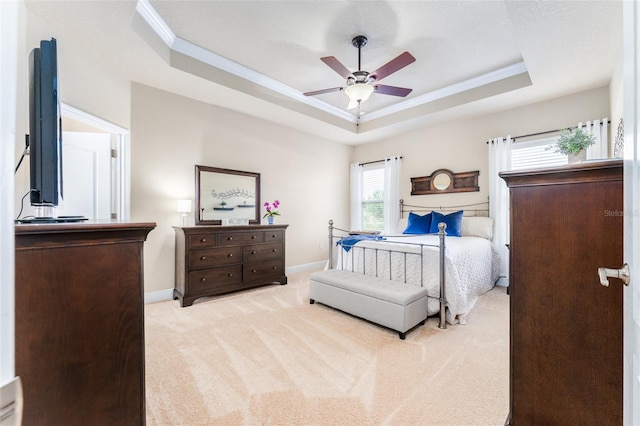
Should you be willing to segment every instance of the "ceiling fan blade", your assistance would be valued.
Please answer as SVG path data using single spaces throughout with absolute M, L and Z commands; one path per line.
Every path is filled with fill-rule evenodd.
M 313 96 L 321 94 L 339 91 L 345 90 L 344 89 L 343 87 L 333 87 L 335 88 L 331 88 L 314 91 L 302 93 L 306 96 Z
M 376 81 L 379 81 L 391 74 L 403 68 L 412 63 L 416 60 L 409 52 L 405 52 L 400 55 L 379 68 L 371 73 L 369 75 L 375 77 Z
M 327 65 L 340 75 L 345 79 L 348 79 L 352 74 L 342 63 L 332 56 L 322 57 L 321 60 Z
M 406 97 L 410 92 L 411 94 L 412 89 L 378 84 L 379 85 L 375 85 L 375 89 L 376 93 L 395 96 Z

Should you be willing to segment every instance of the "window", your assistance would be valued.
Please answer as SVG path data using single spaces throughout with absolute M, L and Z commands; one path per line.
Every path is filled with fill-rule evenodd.
M 556 143 L 557 137 L 522 142 L 513 142 L 511 150 L 511 170 L 517 170 L 537 168 L 559 166 L 568 164 L 568 156 L 555 152 L 553 148 L 548 147 Z
M 363 230 L 373 230 L 384 231 L 384 191 L 385 173 L 384 164 L 365 165 L 362 172 L 362 215 L 361 222 Z

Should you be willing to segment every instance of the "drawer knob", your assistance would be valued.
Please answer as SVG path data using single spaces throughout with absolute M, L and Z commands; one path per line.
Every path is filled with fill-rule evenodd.
M 257 236 L 253 235 L 252 234 L 251 239 L 255 239 L 256 237 Z
M 274 270 L 276 270 L 279 269 L 275 266 L 271 268 Z
M 204 243 L 208 240 L 206 238 L 202 238 L 200 241 L 200 242 Z
M 253 268 L 252 273 L 256 273 L 258 271 L 254 269 Z
M 228 237 L 228 241 L 234 240 L 233 239 L 233 237 Z
M 276 235 L 274 234 L 272 234 L 272 238 L 276 238 Z
M 256 251 L 252 251 L 251 254 L 256 254 Z
M 206 280 L 205 276 L 204 278 L 203 276 L 200 281 L 203 282 L 207 281 Z
M 229 273 L 228 276 L 229 277 L 233 277 L 233 273 Z
M 205 261 L 206 260 L 206 256 L 202 256 L 200 259 L 201 261 Z
M 273 253 L 277 252 L 277 249 L 273 249 L 272 252 L 275 252 Z

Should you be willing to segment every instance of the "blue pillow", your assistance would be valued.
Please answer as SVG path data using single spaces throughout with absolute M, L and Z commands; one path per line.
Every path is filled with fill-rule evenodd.
M 439 233 L 438 224 L 444 222 L 446 225 L 446 229 L 445 231 L 447 236 L 454 236 L 461 237 L 463 210 L 446 215 L 433 211 L 432 216 L 430 228 L 430 233 Z
M 413 213 L 409 213 L 408 220 L 407 228 L 403 232 L 403 234 L 429 234 L 432 221 L 432 217 L 431 213 L 426 214 L 422 216 Z

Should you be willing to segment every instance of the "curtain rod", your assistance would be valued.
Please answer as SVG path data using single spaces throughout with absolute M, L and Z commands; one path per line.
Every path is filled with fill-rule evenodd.
M 382 160 L 378 160 L 361 163 L 358 163 L 359 166 L 362 166 L 372 164 L 381 163 L 387 161 L 386 159 L 380 159 Z M 396 156 L 395 158 L 403 159 L 403 157 L 401 156 Z
M 516 136 L 510 138 L 514 141 L 519 138 L 524 138 L 528 137 L 544 135 L 547 134 L 560 132 L 566 130 L 573 130 L 579 127 L 577 126 L 570 126 L 572 127 L 568 127 L 560 129 L 550 130 L 534 133 Z M 607 124 L 609 124 L 612 122 L 608 119 Z M 485 143 L 490 144 L 490 140 Z M 601 122 L 600 125 L 603 125 L 604 122 Z M 581 127 L 586 127 L 586 125 L 582 125 Z

